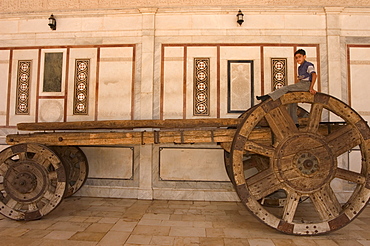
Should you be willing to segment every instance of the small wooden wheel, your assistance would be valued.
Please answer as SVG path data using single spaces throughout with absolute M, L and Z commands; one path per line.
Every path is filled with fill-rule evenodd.
M 365 207 L 370 196 L 370 129 L 364 120 L 350 107 L 336 98 L 320 93 L 313 95 L 307 92 L 290 92 L 274 102 L 270 99 L 262 103 L 246 116 L 236 131 L 231 148 L 230 157 L 237 193 L 242 201 L 252 213 L 264 223 L 284 233 L 302 235 L 312 235 L 325 233 L 336 230 L 350 223 Z M 343 154 L 357 146 L 360 150 L 362 158 L 360 172 L 351 171 L 339 166 L 337 160 Z M 307 123 L 298 129 L 294 123 L 286 108 L 289 103 L 304 103 L 311 107 Z M 252 153 L 261 155 L 269 158 L 269 165 L 264 168 L 260 168 L 257 173 L 246 177 L 244 162 L 245 156 Z M 279 190 L 283 190 L 286 194 L 286 202 L 282 208 L 265 208 L 258 201 Z M 259 128 L 258 123 L 265 119 L 273 135 L 269 144 L 261 144 L 251 139 L 251 133 Z M 350 198 L 341 203 L 335 187 L 336 182 L 353 183 Z M 324 111 L 335 114 L 345 123 L 337 124 L 331 129 L 320 123 Z M 303 199 L 308 201 L 299 203 Z
M 0 152 L 0 213 L 7 217 L 17 220 L 33 220 L 38 219 L 47 214 L 57 207 L 63 198 L 66 187 L 66 176 L 64 168 L 58 156 L 47 147 L 37 144 L 19 144 L 7 148 Z
M 67 177 L 67 186 L 66 190 L 65 197 L 71 196 L 79 190 L 85 182 L 87 178 L 88 174 L 88 162 L 86 156 L 80 148 L 73 146 L 53 146 L 52 149 L 58 156 L 61 160 L 65 168 Z

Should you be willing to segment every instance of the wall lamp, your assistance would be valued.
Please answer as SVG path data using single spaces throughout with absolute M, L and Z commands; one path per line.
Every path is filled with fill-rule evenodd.
M 49 26 L 52 30 L 56 30 L 56 20 L 53 15 L 52 13 L 51 16 L 48 18 L 49 22 L 48 24 Z
M 244 21 L 244 15 L 240 9 L 239 10 L 237 16 L 236 14 L 237 18 L 237 22 L 239 25 L 240 27 Z

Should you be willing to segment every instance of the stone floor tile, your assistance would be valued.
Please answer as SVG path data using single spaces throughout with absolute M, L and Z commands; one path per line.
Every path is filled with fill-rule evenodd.
M 273 242 L 275 246 L 297 246 L 293 241 L 292 239 L 271 239 Z M 323 244 L 321 245 L 325 245 L 325 246 L 327 245 Z
M 102 223 L 110 223 L 114 224 L 121 218 L 117 217 L 119 218 L 111 217 L 105 217 L 107 218 L 102 218 L 97 222 Z
M 74 231 L 51 231 L 49 234 L 45 235 L 44 239 L 50 239 L 63 240 L 67 240 L 72 237 L 75 233 Z
M 107 234 L 104 232 L 78 232 L 74 234 L 69 240 L 80 241 L 87 241 L 98 242 Z
M 27 233 L 30 229 L 24 228 L 7 228 L 5 229 L 0 231 L 0 240 L 4 237 L 19 237 Z
M 83 231 L 88 227 L 92 224 L 83 222 L 79 223 L 80 222 L 58 222 L 47 228 L 50 230 L 70 231 Z
M 370 240 L 358 240 L 359 243 L 364 246 L 370 246 Z
M 206 232 L 206 237 L 216 237 L 223 238 L 225 237 L 224 232 L 224 230 L 220 228 L 205 228 Z
M 132 233 L 132 235 L 145 235 L 162 236 L 168 236 L 171 228 L 170 226 L 153 226 L 141 225 L 137 225 L 134 229 Z
M 175 239 L 174 237 L 166 236 L 153 236 L 150 242 L 150 245 L 173 245 L 174 243 L 174 239 Z
M 274 242 L 270 239 L 248 239 L 249 245 L 252 246 L 275 246 Z
M 111 231 L 117 231 L 128 232 L 132 232 L 135 227 L 137 226 L 138 222 L 127 221 L 122 219 L 115 223 L 115 224 L 111 229 Z
M 201 237 L 199 238 L 200 244 L 202 246 L 224 246 L 225 244 L 223 238 L 215 238 L 205 237 Z
M 205 228 L 186 227 L 173 226 L 170 230 L 169 236 L 184 237 L 206 237 Z
M 346 240 L 340 239 L 342 240 L 333 240 L 340 246 L 364 246 L 361 243 L 355 240 Z
M 86 228 L 85 232 L 108 232 L 113 226 L 113 224 L 103 223 L 94 223 L 92 224 L 88 227 Z
M 21 236 L 21 238 L 25 238 L 38 239 L 44 238 L 44 236 L 45 236 L 51 232 L 50 230 L 31 229 L 29 231 Z
M 249 231 L 244 228 L 223 228 L 224 233 L 225 237 L 230 238 L 253 238 L 253 237 L 249 232 Z
M 191 237 L 175 237 L 173 246 L 185 246 L 183 245 L 190 246 L 199 246 L 200 242 L 200 238 L 199 237 L 195 237 L 189 236 Z
M 249 244 L 248 239 L 232 238 L 224 238 L 224 242 L 225 246 L 249 246 Z
M 124 245 L 128 238 L 129 238 L 130 234 L 129 232 L 113 231 L 109 231 L 100 241 L 97 245 L 100 246 L 117 246 Z
M 142 235 L 130 235 L 127 241 L 125 242 L 128 244 L 137 244 L 141 245 L 145 244 L 149 245 L 152 238 L 152 236 Z

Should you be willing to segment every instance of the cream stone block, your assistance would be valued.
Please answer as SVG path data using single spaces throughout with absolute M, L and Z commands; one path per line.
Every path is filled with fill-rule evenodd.
M 48 25 L 48 17 L 50 16 L 45 16 L 45 18 L 29 19 L 22 19 L 18 21 L 18 27 L 19 33 L 34 33 L 50 31 L 51 30 L 49 26 Z
M 0 126 L 2 126 L 6 125 L 7 102 L 8 82 L 9 65 L 9 61 L 10 51 L 5 50 L 1 50 L 0 53 L 0 85 L 2 89 L 0 91 L 0 98 L 3 100 L 0 100 Z
M 18 20 L 6 20 L 2 19 L 0 20 L 1 32 L 2 34 L 11 33 L 17 33 L 19 31 L 18 28 Z
M 160 177 L 162 180 L 203 181 L 230 181 L 226 173 L 224 165 L 224 151 L 221 149 L 191 149 L 169 148 L 162 148 L 160 151 Z
M 98 109 L 98 119 L 103 120 L 131 119 L 131 115 L 132 99 L 134 95 L 132 95 L 133 75 L 134 55 L 132 47 L 119 47 L 115 48 L 102 48 L 100 56 L 99 87 L 99 96 L 98 100 L 99 104 Z
M 141 27 L 141 22 L 142 20 L 140 15 L 136 14 L 137 15 L 132 14 L 132 15 L 112 16 L 104 16 L 103 26 L 102 30 L 106 31 L 111 30 L 139 30 Z
M 160 30 L 170 29 L 179 30 L 188 29 L 191 27 L 192 23 L 192 18 L 190 15 L 166 14 L 157 14 L 156 17 L 156 28 Z
M 13 61 L 11 65 L 11 86 L 9 96 L 10 94 L 10 100 L 9 125 L 14 126 L 20 122 L 31 122 L 35 121 L 36 103 L 36 91 L 38 79 L 38 62 L 39 58 L 37 49 L 33 49 L 27 50 L 28 49 L 21 50 L 13 50 Z M 17 77 L 18 61 L 20 60 L 31 60 L 32 62 L 31 67 L 32 65 L 29 83 L 29 115 L 15 115 L 16 109 L 16 88 L 18 79 Z
M 239 102 L 234 100 L 234 104 L 232 108 L 243 108 L 247 109 L 251 107 L 251 90 L 253 86 L 254 93 L 258 92 L 260 87 L 260 69 L 260 46 L 221 46 L 220 49 L 220 113 L 221 117 L 238 117 L 241 113 L 228 113 L 228 95 L 229 91 L 228 78 L 229 74 L 228 67 L 228 61 L 242 61 L 246 60 L 253 61 L 253 68 L 254 85 L 250 84 L 252 74 L 249 74 L 250 71 L 244 71 L 239 75 L 248 77 L 246 80 L 249 84 L 244 87 L 242 85 L 242 91 L 232 90 L 232 91 L 240 93 L 237 97 L 241 97 L 247 93 L 248 94 L 246 99 Z M 241 67 L 240 68 L 245 70 L 251 64 L 240 63 Z M 233 63 L 235 67 L 233 69 L 236 73 L 238 68 L 238 63 Z
M 70 49 L 69 64 L 68 94 L 67 107 L 67 121 L 74 121 L 93 120 L 95 115 L 96 81 L 97 57 L 97 48 L 74 48 Z M 88 97 L 87 101 L 88 113 L 85 115 L 74 115 L 74 97 L 76 69 L 76 59 L 89 59 L 88 88 Z
M 195 47 L 188 47 L 186 60 L 187 62 L 187 72 L 186 79 L 187 83 L 186 88 L 187 88 L 186 97 L 186 118 L 215 117 L 217 116 L 217 76 L 216 78 L 217 70 L 217 48 L 215 47 L 193 46 Z M 193 116 L 194 98 L 194 58 L 210 58 L 209 83 L 209 116 Z
M 326 28 L 325 23 L 325 17 L 324 13 L 320 13 L 315 15 L 311 14 L 303 15 L 304 14 L 298 15 L 293 15 L 285 14 L 284 17 L 284 25 L 285 29 L 293 29 L 304 30 L 303 34 L 305 35 L 306 30 L 315 29 L 324 29 Z
M 133 179 L 133 149 L 125 147 L 82 147 L 81 149 L 85 154 L 88 160 L 89 166 L 89 178 L 120 179 Z
M 164 118 L 171 119 L 182 118 L 184 109 L 183 104 L 183 99 L 184 91 L 183 87 L 184 83 L 184 56 L 184 47 L 165 47 L 164 68 L 164 77 L 163 84 L 164 82 L 163 103 L 163 114 Z

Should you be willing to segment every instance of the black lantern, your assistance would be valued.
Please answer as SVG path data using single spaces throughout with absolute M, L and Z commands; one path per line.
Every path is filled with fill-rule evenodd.
M 48 23 L 49 27 L 53 30 L 56 30 L 56 20 L 53 15 L 52 13 L 51 15 L 48 19 L 49 21 L 49 25 Z
M 244 15 L 241 10 L 239 10 L 237 16 L 236 14 L 237 18 L 237 23 L 241 26 L 244 21 L 244 16 L 243 18 Z

